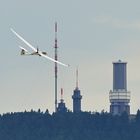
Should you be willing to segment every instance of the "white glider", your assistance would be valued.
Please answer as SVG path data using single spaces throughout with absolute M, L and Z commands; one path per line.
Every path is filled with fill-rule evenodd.
M 54 62 L 67 67 L 70 65 L 67 65 L 52 58 L 46 55 L 48 54 L 45 52 L 43 52 L 39 51 L 38 47 L 37 49 L 34 47 L 23 38 L 11 28 L 11 31 L 22 41 L 29 47 L 33 50 L 33 53 L 28 53 L 28 51 L 24 48 L 20 46 L 19 46 L 21 49 L 21 55 L 26 55 L 24 54 L 33 55 L 38 55 L 48 59 Z

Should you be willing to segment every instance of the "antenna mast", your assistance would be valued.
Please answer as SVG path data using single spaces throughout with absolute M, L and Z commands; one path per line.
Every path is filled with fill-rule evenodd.
M 57 64 L 55 61 L 55 112 L 57 112 L 57 75 L 58 69 Z M 57 48 L 58 48 L 57 43 L 57 22 L 55 22 L 55 48 L 54 46 L 55 50 L 55 59 L 57 62 L 58 58 L 57 51 L 58 53 Z
M 61 101 L 63 101 L 63 88 L 61 88 Z
M 78 69 L 77 67 L 76 74 L 76 89 L 78 89 Z

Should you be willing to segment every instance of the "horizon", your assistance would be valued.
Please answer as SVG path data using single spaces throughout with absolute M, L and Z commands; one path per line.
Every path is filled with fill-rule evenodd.
M 140 106 L 139 100 L 140 98 L 140 77 L 139 73 L 140 69 L 139 55 L 140 49 L 140 11 L 139 7 L 140 1 L 136 0 L 132 1 L 128 0 L 123 1 L 119 0 L 114 2 L 110 0 L 105 1 L 91 0 L 84 1 L 76 0 L 67 1 L 61 0 L 57 3 L 55 0 L 39 1 L 20 1 L 16 0 L 10 1 L 6 0 L 1 3 L 0 8 L 1 22 L 0 31 L 1 41 L 0 62 L 1 66 L 0 95 L 0 113 L 13 112 L 17 112 L 34 109 L 36 110 L 40 109 L 45 111 L 47 109 L 51 112 L 53 112 L 55 107 L 54 102 L 54 63 L 46 59 L 35 56 L 20 56 L 20 50 L 18 44 L 26 48 L 28 47 L 18 39 L 9 29 L 12 28 L 31 44 L 35 47 L 39 46 L 40 50 L 47 51 L 50 57 L 54 58 L 55 31 L 54 30 L 55 23 L 57 20 L 58 28 L 58 60 L 70 65 L 69 69 L 58 65 L 58 103 L 61 96 L 61 88 L 64 88 L 64 100 L 66 104 L 66 107 L 72 110 L 72 97 L 73 91 L 76 87 L 76 72 L 77 66 L 79 71 L 79 88 L 83 97 L 82 100 L 82 111 L 94 111 L 101 112 L 103 109 L 108 112 L 110 104 L 109 99 L 109 91 L 113 89 L 113 67 L 112 62 L 120 60 L 127 62 L 127 85 L 128 89 L 131 93 L 130 108 L 130 113 L 135 115 Z

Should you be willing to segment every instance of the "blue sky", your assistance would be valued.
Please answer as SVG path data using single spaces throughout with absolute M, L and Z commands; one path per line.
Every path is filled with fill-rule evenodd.
M 1 76 L 0 85 L 0 113 L 20 111 L 35 109 L 45 110 L 47 107 L 51 113 L 54 109 L 54 64 L 46 59 L 38 57 L 21 57 L 18 45 L 26 46 L 15 36 L 11 33 L 10 29 L 11 27 L 33 45 L 38 46 L 42 50 L 46 50 L 51 57 L 54 57 L 54 24 L 56 20 L 58 23 L 58 36 L 59 58 L 62 62 L 70 64 L 70 68 L 59 66 L 59 79 L 58 89 L 60 94 L 60 87 L 64 88 L 64 97 L 67 107 L 72 111 L 72 101 L 71 96 L 75 87 L 75 75 L 76 67 L 79 67 L 79 87 L 83 96 L 82 103 L 82 110 L 89 111 L 100 111 L 103 109 L 109 112 L 109 92 L 112 88 L 112 83 L 113 79 L 112 75 L 112 62 L 120 59 L 128 62 L 127 69 L 128 88 L 131 92 L 131 113 L 135 113 L 140 106 L 139 100 L 140 98 L 140 73 L 139 75 L 140 67 L 140 7 L 139 9 L 140 2 L 137 0 L 119 0 L 115 1 L 111 0 L 73 0 L 69 1 L 65 0 L 61 0 L 57 1 L 53 0 L 29 0 L 21 0 L 3 1 L 1 0 L 0 9 L 0 39 L 1 37 L 0 46 L 1 50 L 0 52 Z

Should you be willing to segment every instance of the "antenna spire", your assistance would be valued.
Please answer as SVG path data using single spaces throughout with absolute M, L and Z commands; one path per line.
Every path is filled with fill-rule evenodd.
M 57 22 L 55 22 L 55 48 L 57 48 Z
M 63 88 L 61 88 L 61 102 L 63 99 Z
M 57 22 L 55 22 L 55 32 L 57 32 Z
M 78 67 L 76 70 L 76 89 L 78 89 Z

